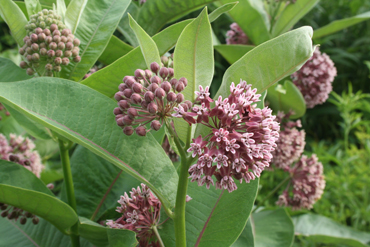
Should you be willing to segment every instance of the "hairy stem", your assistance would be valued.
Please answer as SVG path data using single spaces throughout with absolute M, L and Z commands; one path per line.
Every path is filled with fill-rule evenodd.
M 62 163 L 64 178 L 64 180 L 66 188 L 68 203 L 77 214 L 76 200 L 75 197 L 73 182 L 70 164 L 68 149 L 65 142 L 59 139 L 58 138 L 60 153 Z M 80 246 L 78 233 L 78 222 L 76 222 L 76 224 L 71 227 L 71 232 L 70 236 L 72 244 L 72 247 L 78 247 Z
M 158 240 L 161 247 L 165 247 L 158 231 L 158 230 L 156 226 L 152 226 L 152 228 Z

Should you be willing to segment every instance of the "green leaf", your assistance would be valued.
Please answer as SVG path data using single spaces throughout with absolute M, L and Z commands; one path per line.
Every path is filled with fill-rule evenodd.
M 229 11 L 233 9 L 239 2 L 235 1 L 237 2 L 228 3 L 219 7 L 213 11 L 209 15 L 209 21 L 212 22 L 218 18 L 218 17 L 224 13 Z
M 251 220 L 254 237 L 254 247 L 278 247 L 285 246 L 289 247 L 293 244 L 294 236 L 294 226 L 292 220 L 283 208 L 280 208 L 275 210 L 266 210 L 259 212 L 255 213 L 251 216 Z
M 300 118 L 305 114 L 306 110 L 306 104 L 304 99 L 299 89 L 290 81 L 286 80 L 283 85 L 279 84 L 268 89 L 267 100 L 270 104 L 269 107 L 273 109 L 275 112 L 279 111 L 283 111 L 287 113 L 291 110 L 295 112 L 290 118 Z
M 146 64 L 148 69 L 150 69 L 150 65 L 152 62 L 156 62 L 157 64 L 161 65 L 161 61 L 158 49 L 155 42 L 152 39 L 137 23 L 132 17 L 129 13 L 129 17 L 130 27 L 134 32 L 140 45 L 140 48 L 144 57 Z
M 56 3 L 57 7 L 57 11 L 58 15 L 60 15 L 62 17 L 62 21 L 64 22 L 66 13 L 66 5 L 64 0 L 56 0 L 57 4 Z
M 71 166 L 77 205 L 77 211 L 78 215 L 94 220 L 98 220 L 107 210 L 114 208 L 118 205 L 117 201 L 124 192 L 129 192 L 134 187 L 136 187 L 141 183 L 126 173 L 122 173 L 120 169 L 115 166 L 111 165 L 111 163 L 98 156 L 82 146 L 78 146 L 71 157 Z M 66 200 L 67 196 L 64 190 L 62 192 L 62 199 Z M 90 189 L 92 184 L 94 185 L 94 190 Z
M 334 33 L 351 26 L 361 22 L 369 19 L 370 17 L 370 11 L 348 18 L 343 19 L 334 21 L 329 24 L 322 27 L 314 31 L 313 39 L 320 38 L 327 35 Z
M 229 246 L 237 239 L 244 229 L 253 206 L 257 192 L 258 184 L 258 179 L 247 183 L 237 184 L 238 189 L 229 194 L 226 190 L 216 190 L 212 185 L 208 191 L 205 186 L 199 187 L 197 183 L 189 182 L 188 193 L 193 199 L 187 203 L 186 208 L 186 237 L 188 246 L 211 247 L 222 247 Z M 160 233 L 166 247 L 170 247 L 175 246 L 175 239 L 173 225 L 173 221 L 171 220 L 165 223 Z
M 127 10 L 124 14 L 119 23 L 117 29 L 128 41 L 133 47 L 137 47 L 139 45 L 134 32 L 131 28 L 129 22 L 128 13 L 136 19 L 138 18 L 139 14 L 139 8 L 137 4 L 132 1 L 130 5 L 128 6 Z
M 253 42 L 256 46 L 270 39 L 270 32 L 269 34 L 270 25 L 269 18 L 264 8 L 262 0 L 240 0 L 238 6 L 229 12 L 230 15 L 235 22 L 237 22 L 240 27 Z M 236 0 L 219 0 L 223 4 L 230 3 Z
M 20 8 L 11 0 L 0 0 L 0 15 L 5 22 L 6 22 L 9 27 L 12 34 L 12 35 L 20 47 L 24 45 L 23 39 L 27 34 L 25 27 L 28 23 L 28 22 L 25 16 Z
M 283 11 L 281 14 L 273 27 L 272 32 L 272 37 L 275 37 L 280 35 L 288 31 L 304 16 L 321 0 L 300 0 L 293 3 L 289 4 Z
M 21 225 L 19 222 L 15 222 L 6 218 L 0 217 L 0 246 L 9 247 L 7 246 L 36 247 L 71 247 L 71 240 L 69 236 L 62 233 L 49 223 L 41 218 L 39 223 L 35 226 L 29 219 L 25 225 Z M 80 247 L 94 247 L 86 240 L 82 238 L 80 240 Z
M 8 82 L 26 80 L 32 78 L 26 74 L 26 70 L 22 69 L 16 65 L 9 59 L 0 57 L 0 81 L 4 82 Z
M 295 228 L 296 235 L 301 235 L 307 237 L 308 239 L 318 243 L 333 244 L 338 244 L 345 245 L 353 247 L 368 247 L 370 242 L 370 234 L 365 232 L 361 232 L 347 226 L 342 225 L 326 217 L 320 215 L 310 214 L 305 214 L 301 215 L 292 217 Z
M 9 116 L 4 119 L 4 116 L 3 118 L 0 122 L 0 133 L 6 136 L 8 136 L 12 133 L 20 135 L 25 133 L 25 131 L 12 116 Z
M 32 172 L 20 165 L 3 160 L 0 160 L 0 201 L 7 204 L 17 207 L 41 217 L 53 224 L 60 230 L 64 232 L 74 225 L 78 219 L 77 215 L 69 205 L 56 198 L 52 193 Z
M 203 85 L 203 88 L 210 86 L 214 72 L 214 56 L 213 51 L 211 26 L 208 19 L 207 8 L 205 8 L 199 16 L 186 27 L 181 34 L 175 48 L 174 57 L 174 68 L 175 78 L 180 79 L 178 78 L 185 77 L 189 83 L 183 92 L 182 92 L 186 100 L 194 101 L 196 97 L 195 90 L 199 91 L 199 85 Z M 191 133 L 191 127 L 188 123 L 181 119 L 178 121 L 174 121 L 176 130 L 180 139 L 186 143 L 190 141 Z
M 161 147 L 149 132 L 148 137 L 130 136 L 125 136 L 116 124 L 112 110 L 117 106 L 114 101 L 99 93 L 83 85 L 59 78 L 36 78 L 30 80 L 11 83 L 0 83 L 0 100 L 10 105 L 16 110 L 24 114 L 31 119 L 49 128 L 58 134 L 84 146 L 105 159 L 122 169 L 149 186 L 152 190 L 169 209 L 174 206 L 178 176 L 171 162 Z
M 254 241 L 253 229 L 251 223 L 251 216 L 248 220 L 246 225 L 243 231 L 237 240 L 233 243 L 232 247 L 253 247 L 255 246 Z
M 34 14 L 36 14 L 42 10 L 40 2 L 37 0 L 25 0 L 24 2 L 27 10 L 28 16 L 30 16 Z
M 80 21 L 81 21 L 82 15 L 86 6 L 87 2 L 87 0 L 72 0 L 70 4 L 68 6 L 65 13 L 65 23 L 68 28 L 72 31 L 72 34 L 75 34 Z
M 80 41 L 80 52 L 81 60 L 78 64 L 73 61 L 60 72 L 61 77 L 70 79 L 78 82 L 89 70 L 93 66 L 104 50 L 117 26 L 119 21 L 129 4 L 131 0 L 89 0 L 85 6 L 77 6 L 83 9 L 77 24 L 75 35 Z M 74 7 L 69 6 L 67 12 Z M 66 18 L 70 15 L 66 13 Z M 76 16 L 72 16 L 74 19 Z
M 88 240 L 97 247 L 102 246 L 102 247 L 109 246 L 114 247 L 112 246 L 122 247 L 126 246 L 131 247 L 136 246 L 137 242 L 136 240 L 136 236 L 135 232 L 127 230 L 121 229 L 111 229 L 91 221 L 83 217 L 79 217 L 79 234 L 84 238 Z M 120 245 L 117 245 L 117 242 L 114 240 L 119 236 L 120 241 Z M 110 238 L 113 236 L 113 239 Z M 110 242 L 113 242 L 112 245 Z M 109 241 L 108 240 L 109 237 Z
M 248 52 L 254 48 L 255 48 L 255 46 L 247 45 L 216 45 L 215 44 L 214 49 L 218 52 L 231 64 L 232 64 L 238 60 Z
M 106 48 L 99 58 L 99 61 L 106 65 L 110 65 L 112 63 L 125 55 L 130 52 L 133 48 L 133 47 L 120 40 L 120 39 L 113 35 L 112 36 Z
M 311 57 L 313 50 L 311 38 L 312 34 L 312 27 L 302 27 L 295 30 L 291 31 L 264 43 L 258 46 L 243 56 L 243 57 L 228 68 L 224 75 L 222 83 L 216 95 L 228 95 L 229 89 L 232 82 L 239 83 L 240 79 L 246 80 L 248 84 L 252 84 L 252 88 L 257 88 L 259 94 L 264 91 L 274 84 L 297 70 Z
M 139 47 L 137 47 L 123 57 L 117 60 L 109 66 L 106 67 L 93 74 L 86 79 L 80 82 L 96 90 L 109 97 L 113 97 L 114 94 L 118 91 L 118 87 L 122 80 L 124 76 L 129 75 L 134 75 L 135 70 L 139 68 L 146 68 L 146 64 L 143 56 Z M 157 34 L 153 36 L 153 40 L 155 41 L 158 48 L 160 54 L 162 55 L 172 48 L 176 44 L 177 40 L 185 26 L 191 22 L 191 20 L 187 20 L 182 22 L 177 23 L 169 27 Z

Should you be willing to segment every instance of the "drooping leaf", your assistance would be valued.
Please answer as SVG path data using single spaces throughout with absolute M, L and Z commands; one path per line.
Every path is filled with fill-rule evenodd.
M 209 21 L 212 22 L 218 18 L 218 17 L 224 13 L 229 11 L 233 9 L 238 3 L 239 2 L 232 2 L 221 6 L 216 9 L 209 14 Z
M 334 33 L 351 26 L 361 22 L 364 21 L 368 20 L 370 17 L 370 11 L 348 18 L 343 19 L 334 21 L 329 24 L 322 27 L 314 31 L 313 38 L 314 39 L 323 37 L 330 34 Z
M 85 8 L 86 8 L 87 0 L 72 0 L 65 12 L 65 24 L 72 32 L 72 34 L 75 34 Z
M 211 247 L 222 247 L 229 246 L 237 239 L 244 229 L 253 206 L 257 192 L 258 183 L 258 179 L 249 183 L 237 184 L 238 189 L 229 194 L 226 190 L 221 191 L 216 189 L 212 186 L 209 190 L 204 186 L 200 187 L 195 183 L 189 182 L 188 195 L 194 199 L 186 203 L 186 237 L 188 246 Z M 175 246 L 174 232 L 173 227 L 173 221 L 169 220 L 164 225 L 160 233 L 166 247 L 170 247 Z
M 133 47 L 125 43 L 115 36 L 113 34 L 106 48 L 99 58 L 98 60 L 104 64 L 106 65 L 110 65 L 112 63 L 125 55 L 133 49 Z
M 326 217 L 320 215 L 310 214 L 305 214 L 301 215 L 292 217 L 293 222 L 295 227 L 295 231 L 296 235 L 304 236 L 313 241 L 318 243 L 333 244 L 342 244 L 353 247 L 368 247 L 370 243 L 370 234 L 365 232 L 361 232 L 351 228 L 347 226 L 342 225 Z
M 129 4 L 131 0 L 91 0 L 86 2 L 85 6 L 81 2 L 81 6 L 75 5 L 73 6 L 78 6 L 82 12 L 79 19 L 75 33 L 75 37 L 79 39 L 81 43 L 80 46 L 80 53 L 81 61 L 78 63 L 71 61 L 69 65 L 64 67 L 60 73 L 61 77 L 73 80 L 78 81 L 84 76 L 95 63 L 100 56 L 107 45 L 122 16 Z M 65 15 L 74 17 L 75 11 L 74 7 L 69 6 L 67 12 L 74 10 L 71 14 Z
M 0 99 L 31 119 L 49 128 L 58 134 L 84 146 L 148 185 L 152 190 L 169 209 L 174 205 L 178 176 L 169 159 L 158 143 L 149 133 L 147 137 L 140 137 L 136 135 L 126 137 L 116 124 L 112 110 L 117 106 L 114 101 L 99 93 L 83 85 L 59 78 L 37 78 L 29 80 L 11 83 L 0 83 Z
M 29 16 L 34 15 L 32 14 L 36 14 L 42 10 L 40 2 L 37 0 L 25 0 L 24 3 L 25 3 L 28 15 Z
M 289 4 L 283 11 L 281 14 L 273 27 L 272 32 L 272 37 L 276 37 L 288 31 L 304 16 L 321 0 L 300 0 L 293 3 Z
M 0 122 L 0 133 L 6 136 L 8 136 L 12 133 L 20 135 L 25 133 L 25 131 L 12 116 L 7 116 L 9 117 L 3 118 Z
M 248 52 L 254 48 L 256 46 L 246 45 L 216 45 L 215 44 L 214 49 L 218 52 L 231 64 L 232 64 L 238 60 Z
M 22 47 L 24 44 L 23 39 L 27 34 L 25 27 L 28 23 L 28 22 L 25 16 L 20 8 L 11 0 L 0 0 L 0 15 L 5 22 L 6 22 L 9 27 L 12 34 L 18 45 Z
M 302 27 L 289 32 L 258 46 L 243 56 L 243 57 L 228 68 L 224 75 L 222 83 L 216 96 L 224 94 L 228 96 L 229 88 L 232 82 L 239 83 L 240 79 L 247 81 L 248 84 L 252 84 L 252 88 L 257 88 L 258 92 L 261 93 L 280 80 L 296 71 L 304 64 L 306 60 L 310 58 L 313 52 L 312 42 L 311 38 L 312 34 L 312 27 Z
M 284 246 L 288 247 L 293 244 L 294 236 L 294 226 L 292 220 L 283 208 L 281 208 L 274 210 L 266 210 L 252 214 L 250 221 L 251 221 L 254 237 L 254 247 L 279 247 Z
M 110 247 L 133 247 L 137 246 L 137 241 L 135 237 L 136 236 L 132 237 L 132 232 L 128 231 L 123 232 L 118 230 L 119 229 L 114 229 L 108 228 L 107 230 L 109 242 Z
M 240 27 L 252 41 L 254 45 L 258 45 L 270 39 L 269 28 L 270 30 L 270 23 L 262 1 L 258 0 L 240 0 L 237 7 L 231 10 L 229 13 L 232 18 Z M 235 0 L 221 0 L 220 3 L 224 4 L 233 2 Z
M 9 59 L 0 57 L 0 77 L 2 82 L 6 82 L 19 81 L 24 80 L 31 79 L 31 77 L 27 75 L 26 70 L 22 69 L 16 65 Z
M 150 65 L 153 61 L 160 65 L 161 61 L 158 49 L 155 43 L 151 37 L 141 28 L 133 18 L 129 14 L 129 20 L 131 29 L 133 30 L 136 36 L 138 41 L 148 69 L 150 69 Z
M 278 83 L 276 86 L 273 86 L 268 89 L 267 100 L 270 104 L 269 107 L 275 111 L 275 112 L 279 111 L 283 111 L 287 113 L 291 110 L 295 113 L 290 118 L 299 118 L 305 114 L 306 108 L 306 104 L 304 99 L 301 93 L 297 87 L 290 81 L 286 80 L 283 85 Z
M 139 45 L 134 32 L 131 28 L 129 24 L 129 20 L 128 15 L 129 14 L 135 19 L 137 19 L 139 15 L 139 8 L 137 4 L 133 2 L 131 2 L 131 3 L 128 7 L 126 12 L 125 12 L 118 25 L 117 29 L 126 39 L 129 43 L 131 46 L 136 47 Z
M 184 29 L 180 36 L 175 49 L 174 56 L 174 66 L 175 78 L 179 79 L 184 76 L 187 79 L 188 83 L 184 91 L 182 92 L 186 100 L 194 101 L 196 97 L 195 91 L 198 91 L 201 84 L 203 88 L 210 86 L 214 72 L 214 66 L 212 38 L 212 32 L 207 13 L 207 8 L 205 8 L 199 16 Z M 191 127 L 188 123 L 181 119 L 178 121 L 174 121 L 175 125 L 175 128 L 180 139 L 186 143 L 190 141 L 191 133 Z
M 66 231 L 77 222 L 78 218 L 77 215 L 69 205 L 56 198 L 46 186 L 29 170 L 18 164 L 10 162 L 4 160 L 0 160 L 0 202 L 2 202 L 17 207 L 41 217 L 48 221 L 62 231 Z
M 248 220 L 246 225 L 243 231 L 237 240 L 233 243 L 232 247 L 253 247 L 255 246 L 254 241 L 253 229 L 251 223 L 251 216 Z

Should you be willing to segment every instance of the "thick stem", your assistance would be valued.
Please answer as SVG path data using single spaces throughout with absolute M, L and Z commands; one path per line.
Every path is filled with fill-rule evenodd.
M 262 200 L 263 201 L 258 204 L 261 206 L 262 206 L 265 201 L 277 192 L 278 189 L 288 181 L 291 177 L 289 176 L 287 177 L 276 186 L 273 191 L 272 191 Z M 251 212 L 253 213 L 259 208 L 258 206 Z
M 59 139 L 58 141 L 59 143 L 60 154 L 62 163 L 64 178 L 64 180 L 66 188 L 68 203 L 73 209 L 76 213 L 77 211 L 75 196 L 73 182 L 70 164 L 69 157 L 68 149 L 63 141 Z M 78 224 L 76 221 L 76 224 L 71 227 L 71 232 L 72 232 L 70 236 L 72 244 L 72 247 L 78 247 L 80 246 L 78 233 Z
M 158 240 L 161 247 L 165 247 L 158 231 L 156 226 L 152 226 L 152 228 Z

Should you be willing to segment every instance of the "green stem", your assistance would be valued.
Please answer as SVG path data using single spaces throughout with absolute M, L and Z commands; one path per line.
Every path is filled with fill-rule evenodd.
M 258 204 L 262 206 L 265 201 L 277 192 L 278 189 L 288 181 L 291 177 L 289 176 L 287 177 L 276 186 L 273 191 L 272 191 L 263 199 L 261 203 Z M 259 208 L 258 206 L 251 212 L 253 213 Z
M 64 180 L 66 188 L 68 203 L 73 209 L 77 214 L 77 209 L 75 196 L 73 182 L 70 164 L 68 148 L 66 147 L 66 143 L 59 139 L 58 138 L 60 153 L 62 163 L 64 178 Z M 72 247 L 78 247 L 80 246 L 78 233 L 78 222 L 76 222 L 76 224 L 71 227 L 71 232 L 70 236 L 72 244 Z
M 152 228 L 158 240 L 161 247 L 165 247 L 158 231 L 156 226 L 152 226 Z

